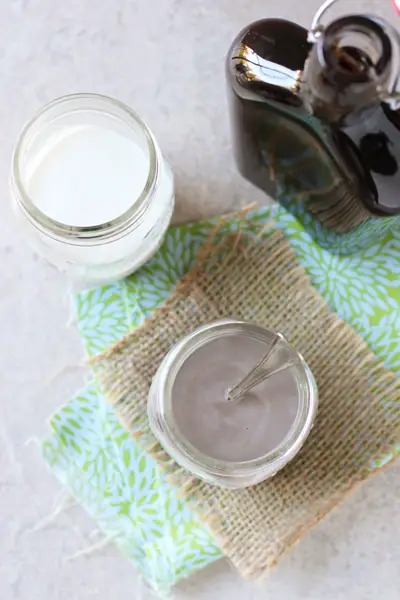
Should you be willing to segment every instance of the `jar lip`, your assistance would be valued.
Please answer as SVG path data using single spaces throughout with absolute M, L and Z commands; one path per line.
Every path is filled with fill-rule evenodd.
M 93 93 L 77 93 L 57 98 L 43 106 L 27 123 L 19 136 L 12 155 L 11 188 L 15 199 L 19 207 L 34 226 L 48 236 L 72 245 L 103 244 L 125 235 L 143 215 L 154 192 L 159 178 L 160 160 L 160 152 L 155 139 L 151 131 L 139 115 L 128 106 L 119 100 L 104 95 Z M 27 193 L 24 186 L 20 170 L 21 154 L 25 142 L 29 137 L 35 125 L 48 116 L 55 108 L 65 106 L 65 114 L 76 112 L 91 111 L 103 111 L 110 114 L 114 118 L 122 120 L 131 130 L 134 123 L 140 126 L 146 141 L 149 159 L 149 171 L 146 183 L 140 195 L 126 211 L 111 221 L 97 225 L 83 227 L 67 225 L 51 218 L 39 209 Z M 117 115 L 112 113 L 112 108 L 116 108 L 121 113 Z M 89 105 L 74 107 L 80 101 Z
M 277 448 L 261 457 L 246 461 L 229 461 L 216 459 L 198 450 L 174 427 L 174 420 L 167 416 L 173 412 L 167 409 L 165 398 L 170 399 L 173 384 L 178 371 L 191 354 L 204 344 L 219 336 L 222 331 L 252 335 L 265 341 L 267 334 L 278 335 L 290 345 L 282 334 L 247 321 L 232 319 L 222 319 L 199 327 L 179 341 L 167 354 L 161 364 L 154 380 L 152 388 L 156 393 L 156 401 L 164 419 L 162 431 L 157 430 L 156 434 L 160 441 L 176 460 L 190 470 L 208 471 L 214 475 L 241 477 L 252 476 L 266 473 L 259 481 L 268 477 L 284 466 L 297 454 L 311 430 L 318 406 L 318 392 L 314 377 L 300 353 L 291 346 L 298 356 L 303 369 L 307 388 L 307 398 L 300 405 L 295 421 L 287 435 Z M 152 425 L 151 411 L 150 398 L 149 403 L 150 424 Z

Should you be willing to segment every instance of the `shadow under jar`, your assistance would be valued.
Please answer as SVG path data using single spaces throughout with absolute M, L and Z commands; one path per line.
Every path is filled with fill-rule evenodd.
M 233 489 L 252 486 L 270 477 L 292 460 L 304 443 L 313 425 L 318 405 L 317 386 L 311 371 L 301 356 L 282 335 L 251 323 L 237 320 L 223 319 L 198 328 L 178 342 L 164 358 L 153 380 L 149 394 L 148 407 L 149 420 L 153 433 L 170 456 L 180 465 L 197 477 L 219 486 Z M 236 384 L 272 349 L 268 364 L 271 369 L 279 369 L 281 365 L 294 362 L 292 366 L 270 377 L 245 394 L 240 401 L 230 402 L 226 393 Z
M 13 206 L 31 244 L 44 257 L 84 285 L 98 285 L 125 277 L 139 267 L 156 252 L 162 241 L 172 215 L 174 202 L 174 189 L 171 169 L 164 159 L 154 137 L 146 125 L 130 108 L 116 100 L 95 94 L 78 94 L 58 99 L 43 108 L 23 130 L 15 149 L 12 163 L 11 186 Z

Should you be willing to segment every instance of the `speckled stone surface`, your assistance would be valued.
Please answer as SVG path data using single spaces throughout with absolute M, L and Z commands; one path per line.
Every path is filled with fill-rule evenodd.
M 5 600 L 151 599 L 153 595 L 138 581 L 135 571 L 112 546 L 89 556 L 69 560 L 72 555 L 91 544 L 94 524 L 77 505 L 62 513 L 48 527 L 33 531 L 36 524 L 51 511 L 61 488 L 27 440 L 44 432 L 46 418 L 83 383 L 83 374 L 75 368 L 55 377 L 66 365 L 78 364 L 83 354 L 75 328 L 66 326 L 70 316 L 66 279 L 30 250 L 10 215 L 7 185 L 12 145 L 25 120 L 42 104 L 60 95 L 81 91 L 95 91 L 117 97 L 133 106 L 149 122 L 175 171 L 177 186 L 177 222 L 222 212 L 263 198 L 240 178 L 233 167 L 227 121 L 223 72 L 224 54 L 237 31 L 252 20 L 266 16 L 280 16 L 295 19 L 308 26 L 319 0 L 190 0 L 70 0 L 66 3 L 52 0 L 3 0 L 0 10 L 0 176 L 2 199 L 0 206 L 0 252 L 2 271 L 0 282 L 0 375 L 1 389 L 0 450 L 0 597 Z M 173 596 L 178 599 L 315 600 L 397 600 L 400 596 L 400 465 L 395 465 L 351 495 L 344 504 L 323 521 L 284 559 L 262 588 L 241 580 L 223 560 L 180 585 Z M 352 3 L 357 7 L 386 6 L 391 16 L 389 0 Z

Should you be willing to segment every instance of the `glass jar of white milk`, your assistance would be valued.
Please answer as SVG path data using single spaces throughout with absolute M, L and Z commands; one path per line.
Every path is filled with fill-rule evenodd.
M 61 98 L 44 107 L 24 129 L 14 150 L 11 180 L 12 198 L 17 215 L 25 226 L 31 242 L 37 251 L 57 266 L 68 271 L 73 278 L 90 285 L 101 284 L 124 277 L 135 270 L 154 254 L 161 244 L 172 215 L 174 202 L 173 176 L 170 168 L 164 159 L 154 137 L 145 124 L 129 107 L 111 98 L 94 94 L 78 94 Z

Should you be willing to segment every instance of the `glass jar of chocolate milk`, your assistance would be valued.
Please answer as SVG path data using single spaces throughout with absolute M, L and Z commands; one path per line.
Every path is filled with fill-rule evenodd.
M 282 335 L 248 322 L 225 319 L 198 328 L 178 342 L 164 358 L 153 381 L 149 396 L 148 411 L 151 428 L 161 444 L 175 461 L 197 477 L 224 488 L 243 488 L 259 483 L 283 468 L 298 452 L 309 434 L 315 418 L 318 402 L 317 386 L 311 371 L 301 356 Z M 273 347 L 268 363 L 273 370 L 279 370 L 282 365 L 291 365 L 259 383 L 238 401 L 230 402 L 227 393 L 254 368 Z

